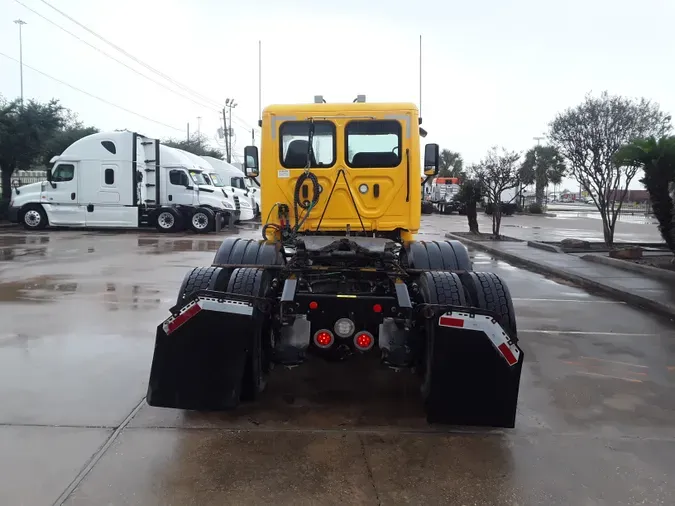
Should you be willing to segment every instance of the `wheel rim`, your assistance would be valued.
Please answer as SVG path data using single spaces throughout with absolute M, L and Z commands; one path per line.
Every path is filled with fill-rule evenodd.
M 27 225 L 31 227 L 35 227 L 39 225 L 41 221 L 41 217 L 39 212 L 35 210 L 30 210 L 25 213 L 24 220 Z
M 171 213 L 167 212 L 162 212 L 158 217 L 158 224 L 159 224 L 161 228 L 168 229 L 172 227 L 174 225 L 175 221 L 174 217 Z
M 206 229 L 208 225 L 209 220 L 205 213 L 195 213 L 192 218 L 192 224 L 195 229 L 202 230 Z

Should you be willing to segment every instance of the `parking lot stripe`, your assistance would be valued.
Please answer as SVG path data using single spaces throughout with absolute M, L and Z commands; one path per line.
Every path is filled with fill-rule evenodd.
M 579 375 L 580 374 L 599 377 L 603 377 L 612 379 L 616 379 L 637 383 L 642 383 L 642 381 L 638 379 L 628 378 L 617 376 L 609 375 L 598 373 L 583 371 L 577 371 Z
M 519 329 L 517 333 L 532 333 L 549 334 L 558 335 L 562 334 L 583 335 L 602 335 L 611 336 L 634 337 L 659 337 L 659 334 L 634 333 L 612 332 L 583 331 L 569 330 L 552 330 L 530 329 Z
M 558 303 L 562 302 L 573 303 L 582 303 L 586 304 L 590 303 L 609 304 L 626 304 L 626 302 L 620 301 L 598 300 L 572 299 L 562 299 L 540 298 L 519 298 L 513 297 L 512 300 L 515 301 L 538 302 L 553 302 Z
M 582 359 L 598 361 L 610 363 L 614 364 L 623 365 L 634 367 L 644 368 L 648 368 L 648 366 L 643 365 L 624 362 L 620 361 L 616 361 L 604 359 L 593 357 L 581 356 L 580 358 Z

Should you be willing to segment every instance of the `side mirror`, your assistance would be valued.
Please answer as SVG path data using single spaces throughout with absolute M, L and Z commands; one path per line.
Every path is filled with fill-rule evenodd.
M 244 149 L 244 171 L 246 176 L 250 178 L 256 178 L 259 174 L 259 161 L 258 150 L 257 146 L 246 146 Z
M 47 181 L 51 183 L 52 181 L 52 170 L 51 168 L 46 170 L 46 177 Z
M 424 163 L 424 172 L 425 176 L 434 176 L 438 174 L 439 170 L 439 161 L 440 157 L 439 152 L 439 144 L 425 144 Z
M 189 180 L 187 174 L 181 172 L 180 180 L 182 185 L 186 187 L 190 186 Z

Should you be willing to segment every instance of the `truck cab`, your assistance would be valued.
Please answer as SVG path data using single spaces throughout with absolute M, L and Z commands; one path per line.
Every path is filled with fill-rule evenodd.
M 224 191 L 229 191 L 235 194 L 239 199 L 242 209 L 242 220 L 252 219 L 259 215 L 260 205 L 259 191 L 251 188 L 246 184 L 248 180 L 242 170 L 224 161 L 214 157 L 207 156 L 200 157 L 207 161 L 212 169 L 209 174 L 215 186 L 224 188 Z M 252 215 L 250 218 L 244 217 L 244 211 L 250 209 Z
M 356 233 L 379 236 L 390 236 L 410 240 L 419 229 L 421 211 L 420 168 L 420 120 L 417 105 L 410 103 L 366 103 L 364 99 L 349 103 L 330 104 L 321 99 L 310 104 L 268 106 L 263 112 L 261 122 L 261 164 L 266 168 L 260 175 L 262 191 L 261 216 L 271 215 L 274 208 L 282 204 L 292 209 L 296 201 L 313 204 L 303 209 L 303 220 L 299 230 L 314 234 L 344 232 L 346 228 Z M 439 145 L 429 144 L 425 149 L 425 175 L 436 175 Z M 255 146 L 245 148 L 245 168 L 249 176 L 258 175 L 258 152 Z M 297 180 L 309 171 L 316 179 L 316 186 L 308 180 L 296 189 Z

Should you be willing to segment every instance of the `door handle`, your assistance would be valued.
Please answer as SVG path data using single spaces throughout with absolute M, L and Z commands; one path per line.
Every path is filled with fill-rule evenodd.
M 72 194 L 71 192 L 71 200 L 75 200 L 76 196 L 77 195 L 73 192 Z
M 374 184 L 373 189 L 375 199 L 379 197 L 379 191 L 380 189 L 379 184 Z

